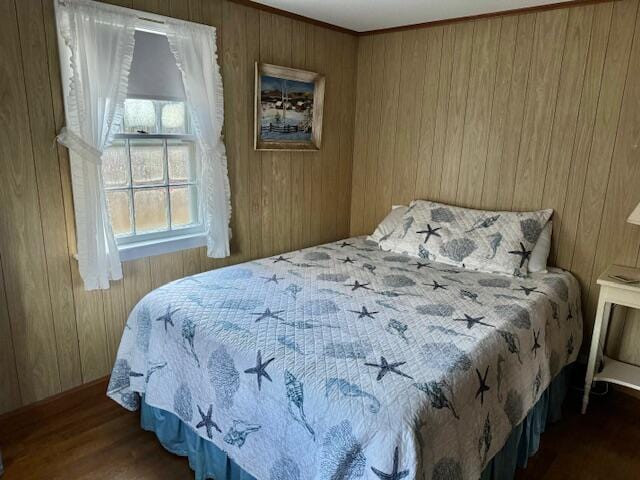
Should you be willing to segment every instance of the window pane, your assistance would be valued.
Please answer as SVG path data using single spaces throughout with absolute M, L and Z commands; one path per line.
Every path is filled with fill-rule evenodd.
M 125 99 L 125 112 L 124 116 L 125 132 L 128 133 L 135 133 L 139 131 L 143 131 L 147 133 L 157 133 L 155 105 L 153 101 L 149 100 L 135 99 Z
M 132 228 L 129 191 L 123 191 L 107 191 L 107 199 L 113 232 L 117 236 L 128 235 L 133 233 Z
M 138 185 L 159 184 L 164 183 L 164 144 L 162 140 L 130 140 L 130 149 L 132 173 L 134 185 Z
M 170 187 L 171 203 L 171 212 L 172 228 L 179 228 L 197 223 L 197 212 L 196 189 L 192 186 L 187 187 Z
M 193 172 L 193 164 L 192 159 L 194 154 L 193 151 L 193 144 L 189 142 L 168 142 L 168 157 L 169 179 L 170 183 L 183 183 L 193 181 L 195 176 L 195 172 Z
M 120 140 L 115 140 L 112 145 L 103 152 L 102 159 L 102 171 L 104 183 L 106 187 L 125 187 L 129 185 L 129 169 L 125 142 Z
M 169 102 L 171 103 L 166 103 L 162 106 L 161 117 L 161 133 L 187 133 L 186 122 L 186 111 L 184 102 Z
M 136 227 L 137 234 L 168 229 L 167 206 L 167 192 L 166 188 L 146 189 L 134 190 L 135 219 Z

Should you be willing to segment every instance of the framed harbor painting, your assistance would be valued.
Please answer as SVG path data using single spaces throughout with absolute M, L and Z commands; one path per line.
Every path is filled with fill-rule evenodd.
M 255 102 L 254 149 L 259 150 L 320 150 L 321 142 L 325 80 L 324 76 L 314 72 L 261 63 L 255 63 Z

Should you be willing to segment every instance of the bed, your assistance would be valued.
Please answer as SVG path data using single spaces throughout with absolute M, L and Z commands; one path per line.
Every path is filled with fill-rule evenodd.
M 107 393 L 126 409 L 160 413 L 203 447 L 225 453 L 242 475 L 259 479 L 345 479 L 374 478 L 477 479 L 483 472 L 549 391 L 559 373 L 576 359 L 582 338 L 579 286 L 573 275 L 557 269 L 520 278 L 468 270 L 383 251 L 362 236 L 207 272 L 170 283 L 146 295 L 129 315 Z

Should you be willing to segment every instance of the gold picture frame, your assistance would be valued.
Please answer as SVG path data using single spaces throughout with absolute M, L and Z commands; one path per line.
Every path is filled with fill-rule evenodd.
M 268 151 L 280 150 L 293 151 L 318 151 L 321 147 L 325 77 L 315 72 L 255 62 L 255 101 L 254 146 L 255 150 Z

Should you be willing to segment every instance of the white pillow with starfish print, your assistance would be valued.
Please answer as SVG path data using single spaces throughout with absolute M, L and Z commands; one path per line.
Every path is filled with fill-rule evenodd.
M 528 275 L 528 266 L 533 250 L 544 227 L 552 216 L 553 211 L 549 209 L 529 212 L 488 211 L 458 207 L 424 200 L 415 200 L 411 204 L 402 217 L 402 225 L 387 238 L 379 242 L 382 249 L 469 269 L 524 277 Z

